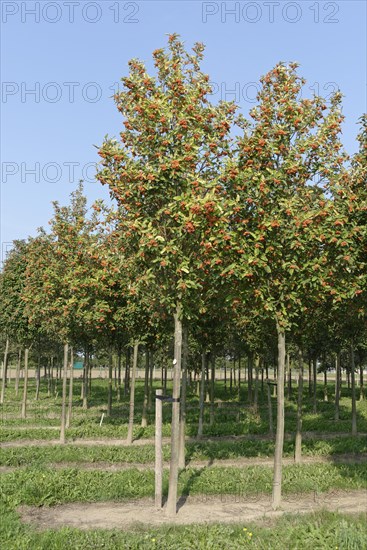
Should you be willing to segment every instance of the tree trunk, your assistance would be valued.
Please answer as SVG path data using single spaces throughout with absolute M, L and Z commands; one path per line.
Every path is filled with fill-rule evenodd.
M 180 405 L 180 381 L 181 371 L 182 349 L 182 334 L 181 305 L 178 303 L 174 317 L 175 330 L 174 345 L 174 363 L 172 415 L 171 436 L 171 455 L 170 462 L 169 485 L 167 504 L 166 512 L 168 516 L 175 516 L 176 512 L 177 500 L 178 476 L 179 444 Z
M 327 371 L 325 366 L 324 375 L 324 402 L 328 402 L 328 397 L 327 380 Z
M 272 408 L 271 393 L 270 384 L 268 380 L 267 385 L 267 391 L 268 405 L 269 425 L 269 434 L 272 438 L 274 436 L 273 423 L 273 413 Z
M 27 396 L 28 384 L 28 366 L 29 348 L 25 348 L 24 365 L 24 378 L 23 395 L 22 406 L 21 417 L 22 419 L 26 419 Z
M 3 364 L 2 375 L 2 384 L 1 393 L 0 404 L 4 404 L 5 393 L 7 374 L 8 361 L 9 343 L 9 338 L 7 338 L 5 347 Z
M 21 370 L 21 358 L 22 352 L 21 348 L 19 348 L 18 355 L 18 359 L 16 367 L 15 387 L 15 394 L 17 398 L 18 396 L 19 390 L 20 368 Z
M 273 510 L 279 507 L 281 502 L 282 480 L 282 461 L 283 453 L 284 431 L 284 386 L 285 356 L 285 332 L 277 322 L 278 344 L 278 369 L 277 408 L 277 421 L 276 436 L 274 458 L 274 473 L 273 480 L 272 503 Z
M 129 391 L 130 377 L 130 348 L 128 348 L 126 352 L 126 362 L 125 366 L 124 385 L 124 396 L 127 396 Z
M 340 352 L 338 352 L 336 356 L 336 368 L 335 389 L 335 413 L 334 417 L 335 421 L 339 420 L 340 409 L 339 405 L 340 399 L 340 377 L 341 371 L 340 366 L 341 368 L 340 357 Z
M 251 352 L 248 357 L 248 403 L 251 404 L 252 402 L 252 392 L 253 372 L 253 353 Z
M 154 355 L 152 351 L 151 352 L 150 364 L 149 379 L 148 398 L 147 407 L 149 412 L 151 409 L 152 404 L 153 384 L 153 380 L 154 360 Z
M 296 435 L 295 442 L 295 462 L 300 464 L 301 460 L 302 438 L 302 412 L 303 390 L 303 357 L 302 350 L 299 350 L 299 362 L 298 385 L 297 415 Z
M 201 376 L 200 387 L 199 410 L 199 419 L 197 437 L 202 437 L 203 433 L 203 426 L 204 404 L 205 382 L 205 374 L 207 359 L 206 353 L 204 350 L 202 353 L 202 361 Z
M 216 358 L 214 352 L 213 353 L 211 359 L 211 368 L 210 389 L 210 425 L 213 425 L 214 421 L 214 410 L 215 388 L 215 368 Z
M 309 395 L 311 398 L 312 394 L 312 363 L 311 358 L 309 358 L 308 365 L 308 383 Z
M 238 400 L 240 403 L 241 399 L 241 355 L 239 352 L 238 363 Z
M 350 347 L 350 355 L 351 377 L 352 400 L 352 435 L 355 436 L 357 435 L 357 423 L 356 402 L 356 398 L 355 375 L 355 366 L 354 345 L 353 338 Z
M 186 405 L 187 383 L 187 372 L 188 350 L 188 331 L 186 325 L 183 329 L 183 334 L 182 373 L 182 383 L 180 409 L 180 421 L 179 436 L 180 440 L 179 447 L 179 468 L 182 469 L 185 467 L 185 442 L 186 420 Z
M 107 412 L 107 416 L 111 416 L 112 412 L 112 408 L 113 386 L 113 358 L 112 349 L 111 347 L 109 355 L 108 376 L 108 387 Z
M 256 355 L 255 362 L 255 378 L 254 399 L 253 405 L 254 413 L 258 415 L 258 399 L 259 373 L 260 359 L 258 355 Z
M 83 380 L 82 392 L 83 404 L 83 408 L 85 411 L 88 407 L 88 392 L 89 370 L 89 352 L 85 350 L 84 359 Z
M 150 362 L 150 352 L 148 348 L 146 348 L 146 364 L 145 368 L 144 391 L 144 398 L 143 403 L 142 418 L 141 427 L 147 427 L 147 408 L 148 400 L 149 384 Z
M 361 363 L 359 367 L 360 381 L 360 395 L 359 400 L 362 401 L 365 399 L 364 388 L 364 383 L 363 370 L 363 366 Z
M 41 367 L 40 363 L 41 361 L 40 350 L 38 350 L 37 364 L 36 375 L 36 390 L 35 399 L 37 400 L 39 399 L 40 387 L 40 380 L 41 376 L 40 375 Z
M 128 430 L 127 439 L 127 444 L 130 445 L 132 444 L 133 436 L 134 418 L 135 396 L 135 382 L 137 365 L 138 357 L 138 352 L 139 344 L 137 341 L 134 345 L 133 358 L 133 363 L 131 377 L 130 393 L 129 416 Z
M 317 412 L 317 358 L 314 358 L 313 361 L 313 413 L 316 414 Z
M 71 423 L 72 412 L 73 396 L 73 386 L 74 364 L 74 356 L 73 349 L 71 346 L 70 353 L 70 365 L 69 386 L 69 395 L 68 408 L 66 424 L 66 428 L 69 428 Z
M 61 424 L 60 435 L 60 443 L 64 445 L 66 441 L 65 437 L 66 415 L 66 408 L 67 386 L 67 377 L 68 355 L 68 345 L 67 342 L 64 346 L 64 352 L 63 375 L 62 398 Z
M 121 349 L 119 345 L 118 350 L 118 368 L 117 387 L 117 402 L 120 402 L 121 398 L 121 361 L 122 357 L 121 356 Z

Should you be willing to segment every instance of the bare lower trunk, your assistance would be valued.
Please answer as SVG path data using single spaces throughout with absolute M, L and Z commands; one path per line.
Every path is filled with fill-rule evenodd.
M 279 507 L 281 503 L 282 485 L 282 464 L 284 435 L 284 386 L 285 354 L 285 332 L 277 322 L 278 344 L 278 377 L 277 400 L 277 421 L 276 436 L 274 458 L 274 472 L 272 498 L 272 506 L 274 510 Z
M 179 445 L 179 468 L 183 469 L 185 466 L 185 442 L 186 420 L 186 404 L 187 382 L 187 371 L 188 349 L 188 332 L 187 327 L 183 327 L 183 334 L 182 373 L 182 384 L 181 393 L 180 412 Z
M 83 381 L 82 391 L 83 407 L 86 410 L 88 407 L 88 392 L 89 370 L 89 353 L 90 352 L 86 351 L 84 357 Z
M 254 394 L 254 398 L 253 407 L 255 414 L 258 414 L 258 396 L 259 390 L 258 392 L 259 386 L 259 371 L 260 359 L 257 355 L 255 361 L 255 381 Z
M 363 366 L 364 365 L 360 364 L 359 370 L 360 378 L 359 376 L 360 384 L 360 393 L 359 400 L 362 401 L 365 399 L 364 388 L 363 370 Z
M 29 348 L 25 348 L 24 365 L 24 378 L 23 395 L 22 406 L 21 417 L 22 419 L 26 419 L 27 398 L 28 382 L 28 366 Z
M 206 359 L 207 359 L 206 353 L 204 350 L 202 353 L 202 361 L 201 376 L 200 387 L 199 410 L 199 420 L 197 436 L 200 437 L 203 435 L 203 426 L 204 404 L 205 382 Z
M 5 392 L 7 375 L 8 361 L 9 341 L 7 337 L 5 347 L 3 364 L 2 375 L 2 384 L 1 393 L 0 404 L 4 404 Z
M 327 380 L 327 371 L 325 367 L 324 374 L 324 401 L 327 402 L 328 402 L 328 397 Z
M 18 396 L 19 390 L 20 368 L 21 370 L 21 358 L 22 352 L 21 347 L 18 352 L 18 359 L 16 367 L 15 387 L 15 394 L 17 398 Z
M 316 414 L 317 412 L 317 358 L 314 358 L 313 361 L 313 413 Z
M 129 391 L 130 377 L 130 348 L 128 348 L 126 352 L 125 375 L 124 373 L 124 395 L 127 396 Z
M 146 352 L 146 364 L 145 368 L 144 391 L 144 398 L 143 403 L 142 418 L 141 427 L 146 427 L 147 425 L 147 410 L 148 400 L 149 384 L 150 362 L 150 351 L 147 347 Z
M 174 316 L 175 331 L 174 346 L 174 366 L 172 404 L 171 446 L 170 470 L 169 477 L 169 487 L 166 511 L 167 515 L 172 517 L 176 515 L 178 480 L 179 443 L 180 406 L 180 383 L 181 371 L 182 349 L 182 321 L 181 316 L 182 312 L 180 303 L 178 304 Z
M 340 360 L 340 352 L 338 352 L 336 356 L 336 368 L 335 389 L 335 413 L 334 417 L 335 421 L 338 421 L 340 412 L 339 410 L 340 392 L 340 373 L 341 375 L 340 368 L 341 367 Z
M 40 373 L 41 369 L 40 361 L 41 361 L 40 351 L 38 351 L 37 365 L 36 374 L 36 390 L 35 399 L 37 400 L 39 399 L 40 387 L 40 381 L 41 377 Z
M 298 386 L 297 416 L 296 436 L 295 441 L 295 462 L 297 463 L 301 462 L 302 435 L 302 411 L 303 389 L 303 357 L 302 352 L 303 351 L 299 350 L 299 363 Z
M 117 362 L 118 360 L 117 375 L 117 397 L 116 395 L 117 402 L 120 402 L 121 398 L 121 350 L 119 345 L 118 351 Z
M 253 372 L 253 353 L 250 353 L 248 357 L 248 403 L 251 404 L 252 402 L 252 392 Z
M 62 398 L 61 424 L 60 433 L 60 443 L 65 444 L 66 440 L 65 436 L 66 418 L 66 408 L 67 386 L 67 377 L 68 355 L 68 345 L 67 342 L 64 346 L 64 354 L 63 375 Z
M 134 346 L 133 359 L 133 363 L 131 377 L 130 395 L 129 414 L 129 419 L 127 439 L 127 443 L 128 445 L 132 444 L 133 435 L 134 419 L 135 395 L 135 382 L 136 372 L 138 357 L 138 353 L 139 343 L 135 343 Z
M 210 388 L 210 425 L 213 425 L 214 421 L 214 409 L 215 387 L 215 366 L 216 358 L 214 352 L 213 353 L 211 359 L 211 367 Z
M 352 400 L 352 434 L 353 436 L 357 435 L 357 423 L 356 402 L 356 398 L 355 375 L 355 368 L 354 345 L 353 338 L 350 347 L 350 355 L 351 377 Z
M 112 412 L 113 382 L 113 358 L 112 351 L 111 349 L 109 355 L 108 376 L 108 393 L 107 412 L 107 416 L 111 416 Z
M 66 424 L 66 428 L 69 428 L 71 423 L 72 412 L 73 394 L 73 385 L 74 363 L 74 357 L 73 348 L 71 348 L 70 351 L 70 365 L 69 386 L 69 395 L 68 408 Z

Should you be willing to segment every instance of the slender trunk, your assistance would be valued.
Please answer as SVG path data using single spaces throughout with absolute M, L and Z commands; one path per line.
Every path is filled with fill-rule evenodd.
M 224 359 L 224 386 L 225 394 L 227 391 L 227 366 L 226 359 Z
M 69 428 L 71 423 L 72 412 L 73 396 L 73 385 L 74 363 L 74 356 L 73 349 L 71 346 L 70 353 L 70 365 L 69 386 L 69 395 L 68 408 L 66 424 L 66 428 Z
M 130 393 L 129 416 L 128 430 L 127 439 L 127 444 L 130 445 L 132 444 L 133 436 L 134 418 L 135 396 L 135 384 L 136 372 L 138 357 L 138 352 L 139 344 L 137 341 L 134 345 L 133 356 L 133 363 L 131 377 Z
M 205 373 L 207 358 L 206 353 L 204 350 L 202 353 L 202 362 L 201 375 L 200 388 L 199 411 L 199 421 L 198 428 L 197 437 L 201 437 L 203 434 L 203 426 L 204 404 L 205 382 Z
M 309 395 L 311 398 L 312 394 L 312 364 L 311 357 L 308 362 L 308 383 Z
M 41 378 L 40 374 L 41 366 L 40 364 L 41 360 L 40 351 L 38 351 L 37 363 L 36 376 L 36 390 L 35 399 L 37 400 L 39 399 L 40 387 L 40 378 Z
M 61 424 L 60 435 L 60 443 L 65 444 L 66 440 L 65 436 L 66 416 L 66 407 L 67 385 L 67 377 L 68 355 L 68 345 L 67 342 L 64 346 L 64 352 L 63 375 L 62 398 Z
M 26 419 L 27 396 L 28 384 L 28 367 L 29 347 L 25 348 L 24 365 L 24 378 L 23 395 L 22 406 L 21 417 L 22 419 Z
M 295 440 L 295 462 L 300 464 L 301 460 L 302 438 L 302 411 L 303 389 L 303 356 L 301 348 L 299 351 L 299 362 L 298 385 L 297 415 L 296 437 Z
M 335 390 L 335 413 L 334 417 L 335 421 L 338 421 L 340 412 L 339 410 L 340 392 L 340 370 L 341 372 L 340 366 L 341 368 L 340 359 L 340 352 L 338 352 L 336 356 L 336 369 Z
M 84 360 L 83 379 L 82 393 L 83 403 L 83 409 L 87 410 L 88 406 L 88 392 L 89 370 L 89 353 L 86 349 L 84 356 Z
M 239 352 L 238 363 L 238 400 L 240 403 L 241 399 L 241 355 Z
M 147 407 L 149 412 L 151 410 L 152 402 L 153 384 L 153 380 L 154 360 L 154 356 L 152 351 L 151 353 L 150 364 L 149 379 L 148 398 Z
M 119 345 L 118 350 L 118 371 L 117 390 L 117 402 L 120 402 L 121 398 L 121 358 L 122 360 L 121 354 L 121 350 Z
M 17 398 L 18 396 L 19 390 L 20 368 L 21 370 L 21 358 L 22 352 L 21 348 L 19 348 L 18 355 L 18 359 L 16 367 L 15 389 L 15 394 Z
M 146 348 L 146 364 L 145 368 L 144 391 L 144 396 L 143 405 L 142 418 L 141 427 L 147 427 L 147 407 L 148 401 L 149 383 L 150 361 L 150 352 L 149 348 Z
M 48 361 L 47 372 L 47 396 L 50 397 L 51 397 L 52 390 L 51 379 L 52 381 L 51 374 L 51 356 Z
M 281 502 L 282 482 L 282 463 L 284 434 L 284 386 L 283 382 L 284 378 L 285 362 L 285 332 L 277 322 L 278 344 L 278 377 L 277 400 L 277 421 L 276 436 L 274 458 L 274 472 L 272 498 L 272 506 L 274 510 L 279 507 Z
M 108 378 L 108 386 L 107 407 L 107 416 L 111 416 L 112 412 L 112 408 L 113 386 L 113 357 L 112 350 L 111 348 L 109 353 Z
M 176 512 L 177 500 L 178 476 L 179 445 L 180 395 L 180 381 L 181 371 L 182 349 L 182 334 L 181 305 L 178 303 L 174 317 L 175 330 L 174 347 L 174 369 L 172 403 L 171 447 L 170 469 L 169 478 L 169 487 L 166 512 L 168 516 L 175 516 Z
M 4 403 L 6 383 L 7 373 L 8 362 L 9 342 L 9 338 L 7 338 L 5 347 L 3 364 L 2 375 L 2 384 L 1 393 L 0 404 Z
M 313 361 L 313 413 L 316 414 L 317 412 L 317 358 L 314 358 Z
M 255 361 L 255 379 L 254 398 L 253 407 L 255 415 L 256 414 L 258 414 L 258 392 L 259 372 L 260 359 L 257 355 Z
M 127 396 L 129 391 L 130 375 L 130 348 L 128 348 L 126 352 L 126 362 L 125 366 L 124 385 L 124 396 Z
M 288 400 L 290 400 L 292 395 L 292 364 L 290 360 L 290 356 L 288 353 L 288 377 L 287 396 Z
M 328 402 L 328 397 L 327 380 L 327 371 L 325 366 L 324 375 L 324 402 Z
M 253 353 L 250 353 L 248 357 L 248 403 L 251 404 L 252 402 L 252 393 L 253 373 Z
M 351 377 L 352 400 L 352 435 L 355 436 L 357 435 L 357 423 L 356 402 L 356 398 L 355 375 L 355 365 L 354 346 L 354 342 L 352 338 L 350 349 L 350 355 Z
M 214 352 L 213 353 L 211 359 L 211 368 L 210 389 L 210 425 L 213 425 L 214 421 L 214 409 L 215 387 L 215 364 L 216 360 Z
M 180 441 L 179 446 L 179 468 L 182 469 L 185 467 L 185 442 L 186 420 L 186 405 L 187 383 L 187 372 L 188 350 L 188 331 L 186 326 L 183 327 L 182 358 L 182 381 L 180 409 L 180 420 L 179 437 Z
M 360 385 L 360 395 L 359 400 L 362 401 L 365 399 L 364 388 L 364 383 L 363 370 L 363 366 L 361 363 L 359 367 L 359 371 L 360 377 L 359 375 Z
M 272 403 L 271 398 L 271 394 L 270 383 L 271 382 L 267 381 L 267 393 L 268 405 L 269 425 L 269 434 L 272 438 L 274 436 L 273 423 Z

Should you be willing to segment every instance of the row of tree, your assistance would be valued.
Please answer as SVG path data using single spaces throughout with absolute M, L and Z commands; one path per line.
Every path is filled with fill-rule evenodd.
M 90 354 L 96 345 L 112 352 L 131 345 L 133 352 L 132 380 L 135 372 L 139 344 L 144 343 L 148 349 L 163 349 L 173 340 L 172 433 L 168 515 L 176 512 L 178 467 L 184 432 L 188 335 L 196 341 L 203 354 L 224 355 L 229 335 L 246 348 L 247 356 L 262 357 L 273 351 L 273 334 L 277 343 L 277 380 L 284 380 L 287 347 L 293 346 L 302 378 L 304 355 L 311 352 L 314 361 L 333 350 L 337 355 L 347 346 L 350 353 L 352 391 L 355 397 L 355 350 L 363 355 L 366 336 L 367 169 L 366 164 L 367 117 L 362 115 L 358 151 L 351 159 L 344 151 L 340 138 L 342 121 L 340 91 L 327 101 L 319 96 L 300 100 L 304 80 L 297 73 L 297 64 L 279 64 L 261 79 L 261 91 L 249 119 L 237 114 L 237 105 L 226 102 L 212 103 L 209 77 L 202 71 L 203 45 L 198 43 L 188 53 L 177 35 L 170 35 L 167 48 L 153 52 L 156 74 L 150 77 L 142 61 L 131 59 L 129 75 L 122 79 L 124 89 L 115 96 L 116 105 L 124 118 L 124 128 L 118 139 L 106 138 L 99 152 L 101 159 L 96 179 L 108 187 L 114 203 L 112 209 L 97 200 L 90 216 L 81 187 L 73 194 L 70 207 L 56 206 L 49 233 L 42 229 L 36 237 L 17 243 L 5 264 L 1 278 L 1 332 L 26 348 L 46 335 L 63 344 L 66 359 L 69 345 Z M 281 497 L 281 462 L 284 434 L 284 384 L 278 384 L 276 444 L 272 506 L 278 507 Z M 112 388 L 112 358 L 109 379 Z M 146 374 L 146 396 L 150 379 Z M 130 391 L 132 413 L 134 397 Z

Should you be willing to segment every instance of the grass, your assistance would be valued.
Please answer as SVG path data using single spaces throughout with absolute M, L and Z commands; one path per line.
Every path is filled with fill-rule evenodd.
M 43 467 L 33 468 L 20 469 L 2 475 L 1 492 L 1 499 L 13 508 L 21 504 L 26 504 L 39 506 L 60 504 L 66 502 L 89 502 L 130 499 L 154 496 L 154 472 L 150 470 L 127 469 L 115 472 L 80 470 L 76 468 L 69 468 L 54 470 Z M 183 495 L 212 495 L 233 494 L 244 497 L 262 494 L 270 494 L 272 486 L 272 472 L 270 468 L 258 466 L 239 469 L 234 467 L 188 468 L 179 474 L 179 493 Z M 333 489 L 349 490 L 367 488 L 367 463 L 350 465 L 329 464 L 293 465 L 283 467 L 283 494 L 295 494 L 315 491 L 324 492 Z M 167 494 L 168 480 L 168 472 L 164 471 L 164 493 Z
M 41 465 L 70 462 L 75 463 L 94 463 L 103 462 L 111 464 L 128 463 L 136 463 L 143 464 L 155 461 L 154 445 L 143 445 L 138 447 L 104 446 L 87 446 L 55 445 L 44 447 L 31 446 L 11 447 L 0 449 L 0 465 L 16 467 L 30 464 Z M 186 454 L 187 460 L 235 459 L 243 457 L 272 457 L 274 450 L 274 441 L 224 441 L 214 442 L 201 441 L 186 444 Z M 332 456 L 344 453 L 367 453 L 367 440 L 363 437 L 353 437 L 338 438 L 327 440 L 307 439 L 303 441 L 302 451 L 304 456 Z M 284 441 L 284 456 L 290 457 L 294 456 L 294 441 Z M 163 459 L 168 460 L 170 456 L 170 445 L 163 445 Z
M 228 526 L 215 524 L 211 525 L 169 526 L 154 528 L 138 529 L 128 532 L 113 530 L 96 530 L 84 531 L 68 528 L 40 532 L 20 523 L 16 513 L 0 509 L 3 518 L 0 539 L 1 547 L 10 550 L 63 550 L 68 547 L 78 550 L 100 549 L 111 550 L 121 549 L 128 550 L 140 550 L 145 547 L 154 550 L 221 550 L 226 547 L 235 550 L 250 548 L 261 550 L 302 550 L 306 548 L 316 548 L 320 550 L 330 550 L 336 548 L 342 550 L 359 550 L 367 547 L 367 535 L 365 527 L 365 519 L 362 515 L 356 516 L 345 516 L 335 513 L 324 512 L 299 516 L 283 516 L 268 528 L 245 522 L 241 524 Z

